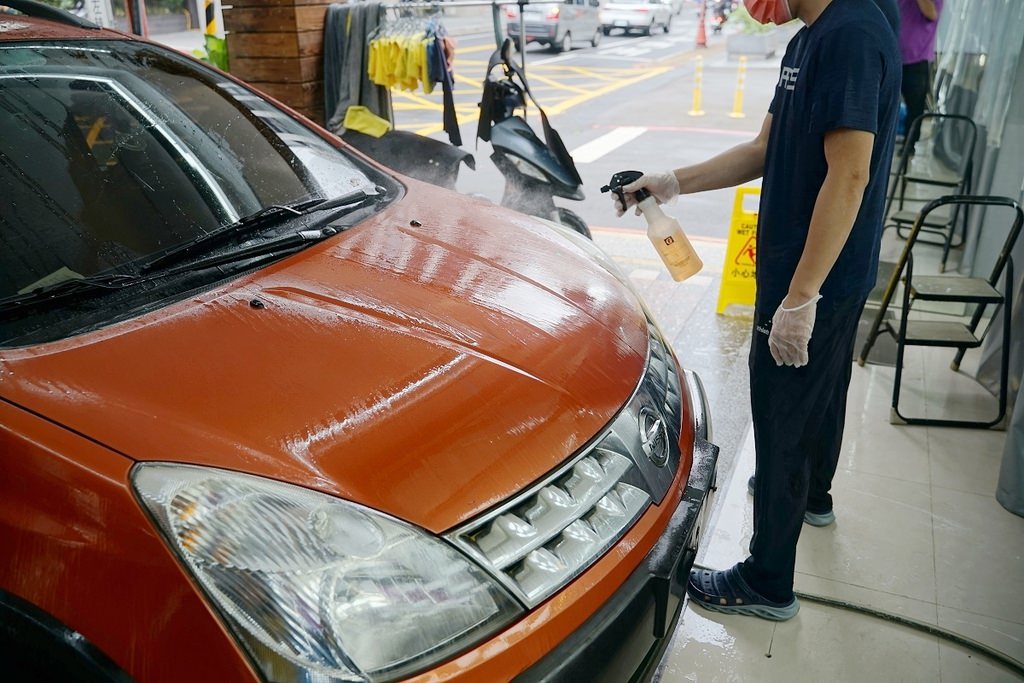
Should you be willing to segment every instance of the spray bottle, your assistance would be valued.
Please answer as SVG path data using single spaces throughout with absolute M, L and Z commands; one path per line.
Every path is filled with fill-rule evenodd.
M 665 213 L 651 194 L 642 188 L 633 194 L 648 224 L 648 236 L 674 280 L 681 281 L 699 272 L 704 265 L 682 230 L 679 222 Z M 609 184 L 601 188 L 601 192 L 613 191 L 617 194 L 623 206 L 627 205 L 622 187 L 640 178 L 643 174 L 637 171 L 622 171 L 613 175 Z

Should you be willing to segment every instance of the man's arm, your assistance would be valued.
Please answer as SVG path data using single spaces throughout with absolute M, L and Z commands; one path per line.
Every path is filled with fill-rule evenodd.
M 916 0 L 918 8 L 923 16 L 928 20 L 933 22 L 937 20 L 939 15 L 935 0 Z
M 807 302 L 817 294 L 846 243 L 861 206 L 862 197 L 870 176 L 870 162 L 874 139 L 874 133 L 846 128 L 829 131 L 825 136 L 824 149 L 828 170 L 816 200 L 804 249 L 792 279 L 787 297 L 783 301 L 784 307 L 791 308 Z
M 765 116 L 760 132 L 754 139 L 735 146 L 724 152 L 701 163 L 674 170 L 678 182 L 681 194 L 686 194 L 735 186 L 763 176 L 765 159 L 772 118 L 770 113 Z

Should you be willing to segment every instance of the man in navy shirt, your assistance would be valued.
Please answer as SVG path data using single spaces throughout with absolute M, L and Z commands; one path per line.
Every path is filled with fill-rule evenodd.
M 798 17 L 805 25 L 788 45 L 771 106 L 757 137 L 700 164 L 645 176 L 623 190 L 630 192 L 643 187 L 664 203 L 681 194 L 729 187 L 763 176 L 758 228 L 755 318 L 749 359 L 756 466 L 754 482 L 754 535 L 746 561 L 724 571 L 692 570 L 688 587 L 692 601 L 709 609 L 779 620 L 792 618 L 800 608 L 793 592 L 796 547 L 803 522 L 823 527 L 835 521 L 830 490 L 840 451 L 857 324 L 867 295 L 875 284 L 885 196 L 900 95 L 901 63 L 889 0 L 883 8 L 867 0 L 744 0 L 755 21 L 780 24 Z

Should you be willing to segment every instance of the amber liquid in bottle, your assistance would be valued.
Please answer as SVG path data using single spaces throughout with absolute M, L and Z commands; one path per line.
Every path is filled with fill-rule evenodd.
M 648 223 L 648 236 L 672 277 L 676 281 L 681 281 L 701 271 L 703 263 L 682 230 L 678 221 L 664 213 L 653 197 L 647 197 L 638 204 Z

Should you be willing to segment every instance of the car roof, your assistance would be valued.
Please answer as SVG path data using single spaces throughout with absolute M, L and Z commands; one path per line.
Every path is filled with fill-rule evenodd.
M 114 39 L 129 39 L 133 37 L 115 30 L 77 26 L 70 24 L 19 14 L 0 12 L 0 44 L 23 41 L 48 40 Z M 0 6 L 4 3 L 0 0 Z

